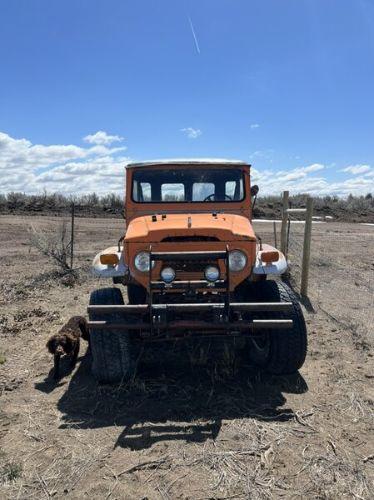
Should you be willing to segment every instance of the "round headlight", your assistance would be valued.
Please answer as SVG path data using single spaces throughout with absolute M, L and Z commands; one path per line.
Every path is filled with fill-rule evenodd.
M 217 281 L 220 275 L 220 273 L 219 269 L 215 266 L 208 266 L 205 270 L 204 274 L 207 281 L 213 282 Z
M 134 261 L 135 266 L 138 271 L 144 272 L 148 272 L 150 269 L 150 256 L 149 252 L 142 251 L 137 254 Z M 154 266 L 154 261 L 152 264 L 152 269 Z
M 234 250 L 229 253 L 229 267 L 231 271 L 242 271 L 246 265 L 247 263 L 247 258 L 245 254 L 242 251 L 238 250 Z
M 174 269 L 170 267 L 164 267 L 161 272 L 161 276 L 162 280 L 166 283 L 170 283 L 174 280 L 176 275 Z

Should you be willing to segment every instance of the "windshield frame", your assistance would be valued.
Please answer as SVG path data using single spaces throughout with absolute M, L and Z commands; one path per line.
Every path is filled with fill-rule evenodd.
M 149 167 L 136 168 L 132 169 L 131 182 L 131 202 L 137 205 L 151 206 L 152 205 L 173 205 L 180 206 L 184 204 L 193 205 L 199 205 L 222 204 L 226 205 L 233 204 L 243 204 L 247 198 L 246 177 L 246 170 L 240 166 L 223 165 L 201 165 L 191 168 L 191 165 L 178 165 L 174 166 L 168 165 L 168 167 L 161 165 L 157 165 Z M 240 188 L 242 191 L 242 196 L 240 199 L 230 200 L 227 199 L 223 200 L 210 200 L 206 201 L 200 200 L 187 200 L 185 199 L 181 201 L 175 200 L 163 200 L 137 201 L 134 197 L 134 178 L 136 173 L 140 171 L 166 171 L 171 170 L 201 170 L 206 171 L 217 170 L 215 171 L 224 170 L 233 170 L 241 172 L 241 180 L 242 184 Z M 225 181 L 229 182 L 230 180 Z

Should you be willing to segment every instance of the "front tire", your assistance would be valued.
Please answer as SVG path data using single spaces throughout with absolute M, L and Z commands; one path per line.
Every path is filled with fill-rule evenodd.
M 262 302 L 292 302 L 292 307 L 291 312 L 277 313 L 258 313 L 252 318 L 257 319 L 293 319 L 293 327 L 288 330 L 271 330 L 264 332 L 264 334 L 248 340 L 249 353 L 249 357 L 252 362 L 272 374 L 283 375 L 294 373 L 301 368 L 304 363 L 307 352 L 307 334 L 305 322 L 301 308 L 295 293 L 286 285 L 282 283 L 274 281 L 265 281 L 251 284 L 251 300 Z
M 133 368 L 130 340 L 128 332 L 94 329 L 90 331 L 90 344 L 92 355 L 92 373 L 96 380 L 101 383 L 117 383 L 127 378 L 131 375 Z M 90 297 L 90 305 L 123 305 L 124 303 L 122 294 L 120 290 L 116 288 L 104 288 L 93 291 Z M 89 319 L 95 321 L 117 319 L 117 315 L 114 313 L 104 315 L 96 312 L 89 312 Z
M 131 283 L 127 285 L 127 289 L 128 303 L 134 305 L 140 304 L 144 304 L 146 303 L 147 295 L 146 289 L 141 286 L 136 284 Z

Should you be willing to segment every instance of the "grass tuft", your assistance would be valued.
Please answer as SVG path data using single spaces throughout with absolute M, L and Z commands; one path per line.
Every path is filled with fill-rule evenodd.
M 22 474 L 22 469 L 23 471 L 22 465 L 16 462 L 10 462 L 6 464 L 5 464 L 2 469 L 1 474 L 3 481 L 14 481 L 19 478 Z

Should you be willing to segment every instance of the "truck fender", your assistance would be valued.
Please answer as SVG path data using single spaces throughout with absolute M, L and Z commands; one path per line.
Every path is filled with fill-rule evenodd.
M 117 246 L 113 246 L 105 249 L 96 255 L 93 261 L 92 266 L 92 272 L 94 276 L 108 278 L 127 275 L 128 271 L 128 267 L 124 261 L 124 257 L 123 252 L 119 252 Z M 100 257 L 103 254 L 117 254 L 119 259 L 118 264 L 114 266 L 101 264 Z
M 267 244 L 262 244 L 262 250 L 259 249 L 259 246 L 257 246 L 256 261 L 252 271 L 253 274 L 258 275 L 281 275 L 285 273 L 288 267 L 286 258 L 285 258 L 284 254 L 274 247 Z M 262 252 L 267 252 L 269 251 L 276 251 L 279 253 L 279 257 L 278 261 L 269 264 L 262 262 L 261 257 Z

